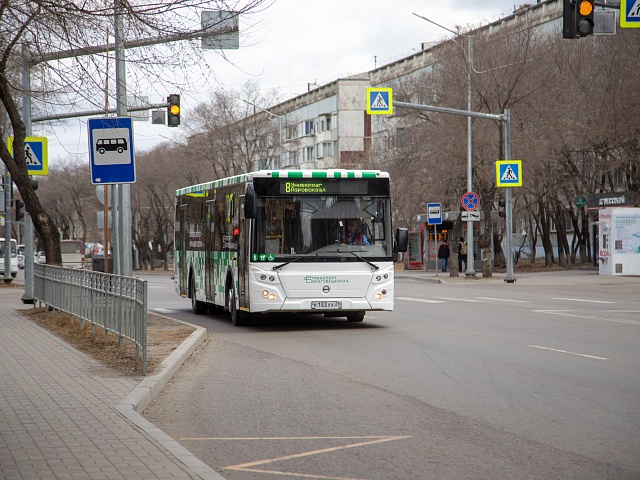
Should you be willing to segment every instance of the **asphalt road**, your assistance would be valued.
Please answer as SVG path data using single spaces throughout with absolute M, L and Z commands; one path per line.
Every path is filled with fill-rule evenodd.
M 409 280 L 397 280 L 395 311 L 369 313 L 361 325 L 317 316 L 285 316 L 260 320 L 245 328 L 232 327 L 227 315 L 192 316 L 189 300 L 178 298 L 168 277 L 149 275 L 149 309 L 207 327 L 212 340 L 187 362 L 146 413 L 148 418 L 228 479 L 320 478 L 324 479 L 513 478 L 640 478 L 640 285 L 608 285 L 489 285 L 479 282 L 440 285 Z

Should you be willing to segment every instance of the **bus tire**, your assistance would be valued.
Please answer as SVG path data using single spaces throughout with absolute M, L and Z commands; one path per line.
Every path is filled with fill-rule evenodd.
M 346 316 L 348 322 L 361 322 L 364 320 L 365 316 L 365 311 L 360 311 L 358 312 L 354 312 Z
M 248 325 L 248 318 L 247 314 L 239 310 L 236 304 L 236 294 L 234 288 L 229 288 L 229 311 L 231 316 L 232 324 L 235 326 L 244 326 Z
M 196 300 L 196 296 L 195 281 L 192 274 L 190 277 L 190 295 L 193 313 L 197 315 L 205 313 L 207 309 L 206 304 L 207 303 Z

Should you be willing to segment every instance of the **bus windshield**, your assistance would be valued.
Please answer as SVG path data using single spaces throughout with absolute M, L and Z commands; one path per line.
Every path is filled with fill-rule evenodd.
M 253 236 L 252 257 L 262 260 L 260 256 L 267 256 L 270 260 L 287 259 L 293 257 L 321 257 L 328 261 L 331 256 L 343 258 L 343 253 L 353 252 L 361 257 L 380 259 L 392 256 L 392 240 L 390 218 L 390 202 L 388 197 L 352 196 L 302 195 L 297 196 L 259 197 L 257 201 L 257 214 Z

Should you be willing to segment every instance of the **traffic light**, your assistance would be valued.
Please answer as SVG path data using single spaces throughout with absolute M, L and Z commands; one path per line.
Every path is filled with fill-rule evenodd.
M 576 34 L 581 37 L 593 35 L 594 29 L 594 0 L 577 0 L 576 15 Z
M 180 125 L 180 115 L 181 111 L 180 106 L 180 94 L 172 94 L 167 98 L 168 106 L 168 112 L 167 125 L 170 127 L 176 127 Z
M 563 38 L 568 39 L 572 39 L 576 38 L 576 0 L 563 0 Z
M 500 198 L 498 202 L 499 207 L 499 211 L 498 212 L 500 217 L 505 218 L 506 216 L 506 212 L 505 208 L 506 206 L 506 202 L 504 198 Z
M 593 35 L 594 29 L 594 0 L 563 0 L 563 38 L 568 38 L 570 39 Z
M 23 201 L 19 199 L 15 199 L 15 221 L 19 221 L 23 219 L 24 217 L 24 207 L 25 205 Z

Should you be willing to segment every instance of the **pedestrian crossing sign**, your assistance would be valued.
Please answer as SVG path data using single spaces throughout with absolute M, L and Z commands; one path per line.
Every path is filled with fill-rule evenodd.
M 522 186 L 522 169 L 521 160 L 500 160 L 496 162 L 496 187 L 517 187 Z
M 367 114 L 384 114 L 391 115 L 393 112 L 393 99 L 392 88 L 366 88 L 367 110 Z
M 28 174 L 33 175 L 45 176 L 48 175 L 48 146 L 47 137 L 25 137 L 24 148 L 27 166 Z M 13 156 L 13 145 L 14 137 L 8 137 L 8 148 L 11 155 Z
M 620 0 L 620 26 L 624 28 L 640 28 L 640 0 Z

